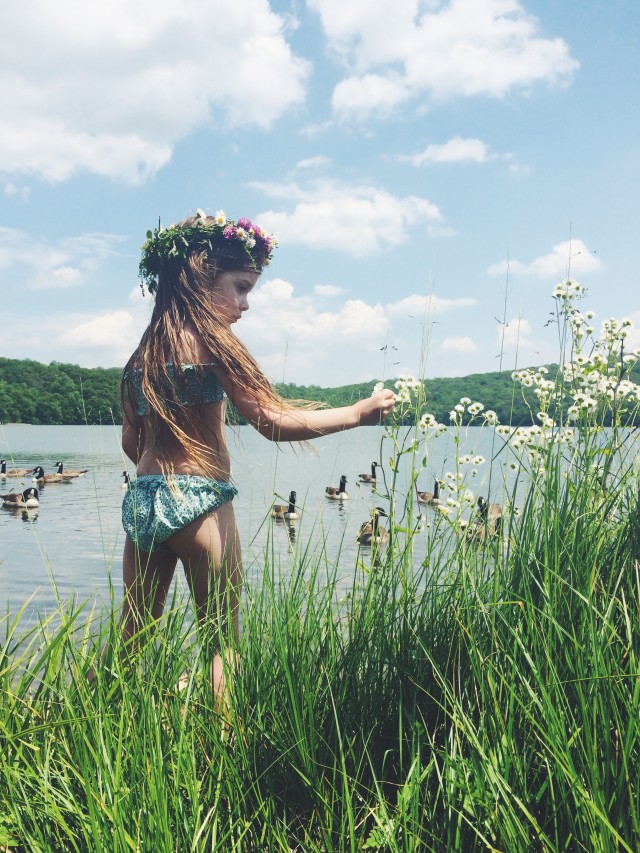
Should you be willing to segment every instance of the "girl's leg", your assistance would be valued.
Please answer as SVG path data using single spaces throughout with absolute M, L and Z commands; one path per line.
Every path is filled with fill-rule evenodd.
M 123 574 L 124 596 L 121 615 L 121 628 L 124 641 L 129 641 L 142 629 L 150 617 L 155 620 L 161 616 L 177 562 L 176 556 L 168 551 L 149 553 L 137 549 L 128 535 L 125 539 L 123 558 Z M 91 667 L 88 674 L 88 681 L 93 681 L 96 674 L 95 668 Z M 101 662 L 107 653 L 106 646 L 101 655 Z
M 211 679 L 214 692 L 218 698 L 223 699 L 225 691 L 225 669 L 231 662 L 225 662 L 220 653 L 219 631 L 225 636 L 238 636 L 238 615 L 242 581 L 241 551 L 232 504 L 228 501 L 209 514 L 198 519 L 171 537 L 167 544 L 183 563 L 186 578 L 192 593 L 201 630 L 201 640 L 205 645 L 211 657 Z
M 121 626 L 124 639 L 129 640 L 147 623 L 150 617 L 154 620 L 158 619 L 162 614 L 177 562 L 177 556 L 168 550 L 150 553 L 137 549 L 128 535 L 125 540 L 123 564 L 124 597 Z

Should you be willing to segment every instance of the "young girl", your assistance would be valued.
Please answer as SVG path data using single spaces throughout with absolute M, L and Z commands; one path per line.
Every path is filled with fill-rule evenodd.
M 123 563 L 124 589 L 122 628 L 125 639 L 132 638 L 149 617 L 160 618 L 178 559 L 182 562 L 204 636 L 211 650 L 211 681 L 216 697 L 224 694 L 225 675 L 218 637 L 238 630 L 238 610 L 242 579 L 241 552 L 232 503 L 237 492 L 231 481 L 230 460 L 225 438 L 225 395 L 252 426 L 271 441 L 298 441 L 378 422 L 393 410 L 394 394 L 387 389 L 347 407 L 319 410 L 311 404 L 288 401 L 279 396 L 231 328 L 249 308 L 249 297 L 276 244 L 274 239 L 244 217 L 235 222 L 220 211 L 213 218 L 200 212 L 167 229 L 148 232 L 140 264 L 141 278 L 156 299 L 151 320 L 124 371 L 121 387 L 123 414 L 122 447 L 137 468 L 137 478 L 129 487 L 123 503 L 122 517 L 126 535 Z

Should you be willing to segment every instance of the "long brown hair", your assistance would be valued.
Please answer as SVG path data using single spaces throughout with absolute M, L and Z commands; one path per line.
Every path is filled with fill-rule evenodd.
M 183 374 L 179 367 L 193 357 L 185 342 L 183 332 L 186 324 L 191 325 L 211 356 L 210 362 L 261 403 L 271 408 L 318 408 L 321 404 L 300 400 L 284 400 L 267 379 L 256 361 L 245 346 L 215 313 L 209 295 L 219 272 L 237 269 L 261 270 L 247 264 L 247 257 L 240 247 L 239 253 L 190 253 L 185 260 L 177 264 L 175 258 L 158 272 L 153 312 L 148 326 L 125 368 L 121 382 L 121 401 L 135 400 L 135 385 L 140 388 L 150 408 L 149 418 L 155 437 L 155 452 L 164 475 L 175 473 L 170 449 L 173 439 L 186 448 L 207 476 L 215 476 L 208 445 L 207 423 L 202 405 L 187 405 L 188 394 Z M 192 227 L 198 217 L 190 217 L 177 224 L 177 228 Z M 139 370 L 142 381 L 134 384 L 133 374 Z

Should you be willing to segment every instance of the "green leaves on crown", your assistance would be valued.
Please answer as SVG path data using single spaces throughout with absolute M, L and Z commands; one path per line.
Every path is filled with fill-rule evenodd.
M 147 232 L 147 239 L 142 248 L 142 255 L 139 266 L 139 273 L 142 281 L 153 294 L 156 289 L 160 272 L 178 272 L 190 256 L 200 254 L 212 259 L 216 257 L 234 255 L 240 247 L 246 255 L 248 264 L 259 272 L 271 259 L 273 250 L 277 244 L 273 236 L 244 216 L 236 221 L 226 217 L 224 211 L 219 211 L 211 218 L 201 210 L 197 210 L 197 219 L 192 225 L 163 227 L 159 225 L 155 230 Z M 239 263 L 245 262 L 240 258 Z

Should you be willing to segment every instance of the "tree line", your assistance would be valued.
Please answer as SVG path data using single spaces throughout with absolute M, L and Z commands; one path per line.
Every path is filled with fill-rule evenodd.
M 36 361 L 0 358 L 0 422 L 53 425 L 64 424 L 100 424 L 121 422 L 119 383 L 122 371 L 118 368 L 88 368 L 57 362 L 46 365 Z M 450 378 L 426 379 L 426 403 L 424 409 L 434 415 L 438 421 L 448 424 L 450 412 L 463 396 L 481 402 L 488 408 L 495 411 L 501 423 L 522 426 L 534 423 L 539 404 L 531 389 L 523 389 L 513 381 L 510 370 Z M 289 383 L 276 384 L 277 390 L 286 398 L 319 401 L 331 406 L 344 406 L 369 396 L 377 379 L 366 382 L 329 388 L 312 385 L 306 386 Z M 633 369 L 631 379 L 640 382 L 640 364 Z M 549 374 L 552 378 L 557 372 L 557 365 L 549 365 Z M 236 422 L 242 421 L 232 412 L 229 416 Z M 386 387 L 393 387 L 394 380 L 387 380 Z M 410 414 L 405 423 L 411 424 Z

